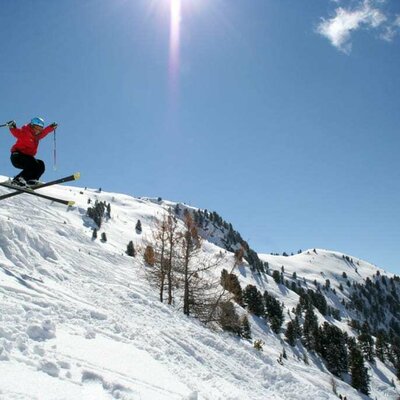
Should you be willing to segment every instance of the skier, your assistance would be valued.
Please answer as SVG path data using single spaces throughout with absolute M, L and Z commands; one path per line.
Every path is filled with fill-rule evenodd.
M 18 139 L 11 149 L 11 162 L 14 167 L 22 170 L 19 174 L 14 177 L 11 183 L 15 185 L 23 187 L 36 184 L 45 170 L 45 165 L 43 161 L 35 158 L 37 152 L 39 141 L 55 130 L 58 126 L 56 122 L 44 128 L 44 119 L 35 116 L 29 123 L 18 129 L 14 120 L 7 123 L 8 126 L 12 135 Z

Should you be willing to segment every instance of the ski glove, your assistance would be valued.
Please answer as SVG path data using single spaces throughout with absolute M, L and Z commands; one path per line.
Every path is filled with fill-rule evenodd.
M 10 120 L 12 121 L 7 122 L 8 127 L 13 128 L 15 129 L 16 127 L 16 122 L 14 120 Z
M 58 126 L 59 125 L 55 122 L 53 122 L 50 126 L 54 129 L 56 129 Z

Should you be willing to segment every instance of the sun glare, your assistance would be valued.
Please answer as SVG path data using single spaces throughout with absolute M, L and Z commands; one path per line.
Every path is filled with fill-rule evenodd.
M 173 26 L 179 23 L 181 6 L 181 0 L 170 0 L 171 2 L 171 22 Z
M 171 50 L 175 51 L 179 49 L 180 35 L 180 31 L 181 9 L 181 0 L 171 0 L 171 8 L 170 13 L 171 11 L 170 30 L 170 44 Z
M 181 12 L 181 0 L 170 0 L 170 43 L 169 66 L 169 76 L 172 93 L 176 95 L 178 88 L 179 59 L 180 45 L 180 34 Z

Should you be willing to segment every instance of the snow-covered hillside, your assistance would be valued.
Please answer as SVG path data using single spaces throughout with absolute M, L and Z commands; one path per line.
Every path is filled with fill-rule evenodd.
M 151 229 L 173 203 L 75 187 L 59 186 L 41 190 L 45 193 L 76 201 L 76 206 L 69 208 L 25 194 L 2 201 L 0 209 L 0 399 L 75 400 L 100 400 L 104 399 L 149 400 L 305 399 L 337 399 L 339 394 L 350 399 L 368 399 L 349 385 L 331 375 L 319 358 L 310 354 L 308 366 L 300 350 L 289 346 L 260 319 L 249 316 L 253 338 L 264 341 L 263 351 L 255 350 L 251 341 L 238 338 L 223 332 L 210 330 L 195 319 L 186 317 L 179 308 L 161 303 L 155 290 L 148 284 L 142 255 L 131 258 L 126 255 L 127 244 L 132 240 L 136 248 L 142 247 L 151 236 Z M 310 286 L 315 280 L 322 285 L 329 279 L 331 285 L 339 287 L 345 272 L 349 278 L 361 282 L 377 273 L 377 268 L 360 260 L 344 261 L 342 254 L 316 249 L 291 257 L 259 255 L 273 269 L 282 269 L 289 280 L 295 271 L 299 279 Z M 297 306 L 298 296 L 266 275 L 252 271 L 245 262 L 237 271 L 242 287 L 251 284 L 269 292 L 284 302 L 288 310 Z M 390 383 L 397 378 L 379 359 L 371 370 L 371 399 L 397 399 L 399 391 Z M 111 203 L 111 218 L 104 222 L 96 240 L 92 239 L 93 221 L 86 216 L 89 199 Z M 211 241 L 204 241 L 203 252 L 210 254 L 226 252 Z M 222 268 L 231 268 L 233 255 L 229 253 L 215 275 L 219 276 Z M 282 364 L 277 361 L 284 347 L 288 355 Z M 140 234 L 134 229 L 139 219 L 144 230 Z M 338 325 L 350 332 L 345 318 Z M 100 241 L 101 232 L 106 232 L 107 242 Z M 335 301 L 332 296 L 332 306 L 340 307 Z M 347 298 L 349 293 L 343 290 L 342 297 Z M 0 188 L 0 193 L 6 193 L 9 189 Z M 332 393 L 334 380 L 337 394 Z

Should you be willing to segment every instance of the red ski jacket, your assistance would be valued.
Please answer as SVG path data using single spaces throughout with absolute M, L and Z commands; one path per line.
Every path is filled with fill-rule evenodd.
M 29 123 L 19 128 L 10 128 L 10 131 L 13 136 L 17 138 L 17 142 L 15 144 L 11 149 L 11 152 L 19 152 L 26 155 L 35 156 L 37 152 L 39 141 L 42 139 L 54 130 L 54 127 L 48 126 L 42 130 L 41 134 L 35 135 L 33 130 Z

